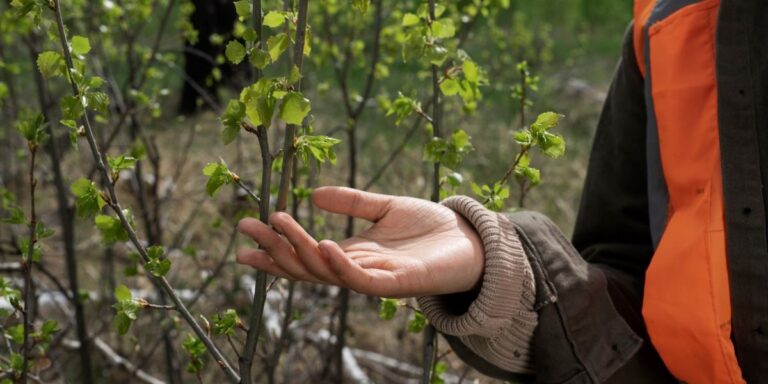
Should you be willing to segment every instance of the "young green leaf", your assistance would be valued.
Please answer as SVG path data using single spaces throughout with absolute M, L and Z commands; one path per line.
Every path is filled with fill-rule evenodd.
M 280 109 L 280 118 L 288 124 L 301 125 L 304 119 L 309 113 L 311 109 L 310 101 L 307 99 L 299 92 L 292 91 L 287 93 L 283 99 Z
M 204 167 L 203 172 L 204 175 L 210 177 L 206 185 L 206 191 L 212 198 L 223 185 L 228 185 L 234 183 L 234 178 L 232 174 L 224 164 L 220 163 L 209 163 Z
M 72 52 L 78 55 L 84 55 L 91 51 L 91 46 L 88 38 L 81 36 L 75 35 L 77 36 L 73 36 L 71 43 L 72 47 Z
M 95 224 L 101 235 L 103 243 L 109 245 L 119 242 L 129 241 L 128 235 L 123 226 L 119 218 L 107 215 L 99 214 L 94 219 Z M 129 213 L 124 211 L 124 214 Z
M 222 142 L 226 145 L 232 142 L 237 136 L 239 132 L 246 114 L 246 107 L 244 103 L 238 100 L 230 100 L 221 118 L 222 123 L 224 126 L 224 130 L 222 131 L 221 138 Z
M 234 335 L 235 327 L 242 325 L 242 322 L 234 309 L 227 309 L 224 313 L 220 314 L 214 314 L 212 318 L 213 328 L 214 334 L 231 336 Z
M 182 345 L 184 349 L 190 356 L 190 361 L 187 367 L 187 371 L 190 373 L 197 373 L 202 370 L 204 363 L 203 358 L 206 353 L 206 347 L 200 340 L 193 335 L 189 334 L 184 341 Z
M 416 311 L 413 312 L 413 317 L 409 320 L 408 325 L 408 331 L 411 333 L 421 333 L 427 324 L 427 320 L 423 313 Z
M 263 21 L 263 25 L 270 28 L 277 28 L 285 23 L 286 17 L 284 13 L 277 11 L 270 11 L 264 16 Z
M 336 163 L 336 155 L 332 147 L 342 142 L 340 140 L 326 136 L 303 135 L 296 139 L 296 148 L 297 154 L 305 164 L 309 161 L 310 156 L 316 159 L 319 163 L 323 163 L 327 160 L 334 164 Z
M 272 61 L 272 62 L 277 61 L 284 51 L 289 47 L 290 43 L 290 37 L 285 33 L 279 33 L 281 34 L 274 35 L 268 38 L 267 43 L 268 52 Z
M 235 1 L 234 4 L 236 12 L 240 19 L 243 20 L 250 17 L 252 13 L 252 4 L 251 0 L 243 0 L 239 1 Z
M 37 65 L 38 69 L 42 75 L 46 79 L 62 75 L 66 72 L 64 61 L 62 57 L 58 52 L 47 51 L 39 54 L 37 60 Z
M 236 40 L 231 40 L 227 45 L 225 50 L 225 54 L 228 60 L 234 64 L 239 64 L 243 60 L 246 55 L 246 50 L 242 43 Z
M 402 21 L 402 23 L 401 23 L 403 27 L 408 27 L 416 25 L 420 23 L 420 18 L 416 15 L 412 13 L 407 13 L 403 16 Z
M 395 315 L 397 311 L 399 304 L 399 300 L 397 299 L 382 298 L 380 304 L 379 313 L 379 317 L 384 320 L 391 320 Z
M 171 261 L 164 257 L 165 251 L 162 246 L 152 246 L 147 248 L 147 254 L 149 261 L 145 265 L 145 269 L 153 275 L 159 277 L 166 275 L 170 269 L 171 265 Z
M 71 192 L 75 195 L 77 212 L 78 216 L 83 217 L 92 217 L 102 209 L 106 203 L 105 202 L 101 195 L 101 191 L 97 188 L 94 182 L 84 178 L 80 178 L 73 183 L 70 188 Z

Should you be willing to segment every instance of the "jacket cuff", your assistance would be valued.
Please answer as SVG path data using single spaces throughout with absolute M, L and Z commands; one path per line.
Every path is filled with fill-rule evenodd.
M 513 225 L 505 216 L 488 210 L 473 199 L 465 196 L 454 196 L 441 203 L 466 218 L 476 230 L 481 239 L 485 254 L 485 267 L 480 290 L 476 297 L 467 307 L 454 295 L 418 297 L 418 302 L 428 320 L 439 332 L 456 337 L 473 352 L 494 365 L 510 372 L 531 373 L 533 363 L 531 343 L 537 323 L 537 313 L 534 308 L 536 295 L 533 272 Z M 466 310 L 457 312 L 457 307 Z

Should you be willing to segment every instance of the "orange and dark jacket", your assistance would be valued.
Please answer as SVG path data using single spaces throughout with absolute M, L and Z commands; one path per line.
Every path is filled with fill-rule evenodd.
M 531 220 L 529 215 L 509 214 L 519 233 L 536 278 L 539 325 L 534 336 L 535 376 L 517 375 L 497 368 L 447 336 L 459 356 L 484 373 L 509 380 L 551 383 L 742 383 L 768 383 L 768 224 L 768 114 L 768 0 L 636 0 L 634 20 L 625 37 L 623 55 L 617 68 L 598 124 L 571 247 L 545 218 Z M 459 306 L 472 300 L 472 296 L 454 298 Z
M 685 382 L 739 383 L 743 381 L 731 338 L 731 309 L 725 238 L 718 116 L 718 96 L 715 56 L 716 29 L 720 0 L 693 1 L 689 0 L 658 1 L 638 0 L 635 5 L 634 44 L 638 65 L 645 80 L 645 95 L 647 112 L 647 160 L 651 179 L 649 185 L 651 227 L 656 249 L 646 273 L 643 307 L 642 311 L 651 341 L 672 374 Z

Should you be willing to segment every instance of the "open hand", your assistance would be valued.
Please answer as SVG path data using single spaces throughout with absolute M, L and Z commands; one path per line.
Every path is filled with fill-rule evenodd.
M 348 188 L 324 187 L 313 191 L 312 201 L 319 208 L 330 212 L 364 219 L 374 223 L 371 227 L 356 235 L 339 243 L 330 240 L 316 241 L 287 213 L 279 212 L 272 214 L 269 220 L 273 228 L 253 218 L 244 218 L 238 225 L 239 231 L 253 238 L 262 248 L 242 248 L 237 255 L 238 262 L 288 279 L 336 285 L 366 294 L 387 297 L 404 297 L 445 294 L 468 291 L 477 285 L 482 275 L 484 262 L 482 244 L 476 232 L 463 217 L 442 205 L 419 199 L 370 193 Z

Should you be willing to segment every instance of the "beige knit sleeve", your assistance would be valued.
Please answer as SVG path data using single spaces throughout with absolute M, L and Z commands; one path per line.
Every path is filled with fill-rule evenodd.
M 479 294 L 464 313 L 456 314 L 456 303 L 448 296 L 435 296 L 419 297 L 418 302 L 428 320 L 439 331 L 445 334 L 455 336 L 473 352 L 490 363 L 504 370 L 517 373 L 532 373 L 533 365 L 531 342 L 537 322 L 537 314 L 534 309 L 535 297 L 535 283 L 531 268 L 512 223 L 503 215 L 488 210 L 473 199 L 465 196 L 454 196 L 441 203 L 465 217 L 476 229 L 482 241 L 485 253 L 485 269 Z

